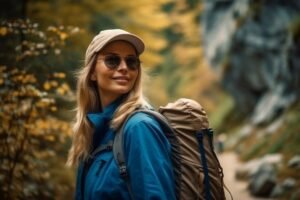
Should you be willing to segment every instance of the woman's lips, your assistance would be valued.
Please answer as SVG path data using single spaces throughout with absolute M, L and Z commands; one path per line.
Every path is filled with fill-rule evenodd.
M 124 83 L 122 84 L 129 82 L 129 78 L 124 76 L 121 76 L 117 77 L 113 77 L 113 81 L 114 80 L 119 83 Z

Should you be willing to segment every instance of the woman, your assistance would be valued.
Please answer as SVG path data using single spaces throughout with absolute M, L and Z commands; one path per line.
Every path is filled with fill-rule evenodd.
M 142 94 L 141 82 L 142 72 L 139 57 L 144 52 L 144 43 L 139 37 L 120 29 L 102 30 L 92 41 L 87 49 L 85 59 L 85 66 L 79 71 L 77 90 L 77 113 L 74 128 L 73 142 L 70 150 L 67 164 L 73 166 L 78 164 L 76 191 L 76 199 L 175 199 L 175 189 L 171 158 L 171 147 L 157 121 L 153 117 L 141 112 L 134 115 L 126 122 L 123 132 L 124 136 L 124 151 L 128 176 L 127 180 L 122 179 L 111 149 L 111 145 L 114 139 L 115 132 L 122 124 L 129 114 L 138 108 L 148 106 Z M 102 146 L 107 147 L 98 152 L 94 150 Z

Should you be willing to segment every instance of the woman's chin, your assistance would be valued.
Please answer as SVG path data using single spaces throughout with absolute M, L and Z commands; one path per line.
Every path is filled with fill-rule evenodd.
M 119 87 L 115 89 L 115 93 L 122 95 L 127 93 L 131 90 L 127 87 Z

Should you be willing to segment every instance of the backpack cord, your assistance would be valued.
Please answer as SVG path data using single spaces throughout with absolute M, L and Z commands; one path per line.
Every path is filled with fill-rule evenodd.
M 201 159 L 203 166 L 205 176 L 204 177 L 204 181 L 206 188 L 205 192 L 206 194 L 206 198 L 207 200 L 211 200 L 210 186 L 209 181 L 209 177 L 207 163 L 205 155 L 205 152 L 203 144 L 203 134 L 205 133 L 201 131 L 203 130 L 201 130 L 196 133 L 196 136 L 199 143 L 199 147 L 200 151 Z
M 222 168 L 217 156 L 214 150 L 214 147 L 212 142 L 213 140 L 213 131 L 212 129 L 208 129 L 209 142 L 211 150 L 212 153 L 214 157 L 216 162 L 217 162 L 218 167 L 219 175 L 221 178 L 222 184 L 221 186 L 223 189 L 224 185 L 224 180 L 223 182 L 224 177 L 223 168 Z M 225 194 L 224 195 L 225 197 Z
M 220 163 L 214 150 L 213 143 L 212 145 L 213 137 L 213 130 L 211 129 L 209 129 L 208 134 L 210 138 L 210 147 L 212 151 L 216 161 L 217 161 L 219 171 L 219 175 L 220 175 L 222 179 L 221 178 L 222 182 L 222 187 L 224 187 L 229 194 L 231 198 L 231 200 L 233 200 L 233 198 L 232 194 L 229 189 L 225 184 L 223 180 L 224 178 L 223 168 L 222 168 Z M 225 197 L 225 194 L 224 195 Z

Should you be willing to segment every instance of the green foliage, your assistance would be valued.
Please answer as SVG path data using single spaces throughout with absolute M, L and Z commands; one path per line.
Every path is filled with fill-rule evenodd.
M 284 133 L 286 134 L 282 134 L 276 139 L 275 140 L 275 141 L 271 143 L 269 147 L 266 151 L 266 152 L 271 154 L 273 153 L 277 153 L 281 151 L 284 147 L 286 143 L 287 141 L 288 143 L 289 135 L 291 133 Z
M 284 148 L 280 151 L 289 157 L 290 157 L 297 154 L 299 155 L 300 154 L 300 150 L 299 146 L 300 142 L 300 133 L 299 135 L 300 129 L 299 123 L 300 119 L 300 102 L 298 102 L 293 106 L 292 106 L 286 114 L 286 121 L 282 127 L 280 133 L 283 138 L 286 134 L 286 142 L 282 142 L 284 143 Z
M 64 197 L 73 187 L 69 179 L 63 184 L 58 185 L 52 177 L 52 173 L 50 169 L 56 166 L 50 166 L 48 161 L 52 159 L 58 160 L 62 153 L 66 154 L 65 145 L 71 133 L 71 128 L 69 122 L 63 121 L 55 117 L 55 113 L 57 109 L 56 98 L 60 96 L 70 97 L 74 96 L 65 80 L 66 74 L 59 72 L 53 72 L 42 62 L 36 62 L 49 53 L 53 53 L 58 56 L 58 46 L 62 48 L 64 39 L 70 36 L 70 32 L 65 32 L 62 28 L 52 27 L 48 29 L 49 35 L 42 30 L 38 30 L 38 25 L 27 20 L 18 20 L 14 21 L 2 21 L 0 28 L 0 37 L 6 47 L 13 46 L 7 49 L 14 51 L 5 51 L 1 53 L 3 59 L 5 55 L 10 55 L 8 60 L 1 59 L 0 68 L 0 120 L 1 124 L 0 129 L 0 183 L 1 187 L 0 192 L 1 199 L 54 199 L 57 197 Z M 37 71 L 43 72 L 44 69 L 45 74 L 37 77 Z
M 171 25 L 163 29 L 163 33 L 168 42 L 166 47 L 161 51 L 164 58 L 163 63 L 154 69 L 154 73 L 158 74 L 165 79 L 165 84 L 162 84 L 169 99 L 174 99 L 182 97 L 192 98 L 198 101 L 208 110 L 214 109 L 216 101 L 215 103 L 214 98 L 216 94 L 212 92 L 215 88 L 216 82 L 215 76 L 205 63 L 203 56 L 203 51 L 201 47 L 201 33 L 199 19 L 202 9 L 202 5 L 200 2 L 191 0 L 185 0 L 181 1 L 170 1 L 162 6 L 163 11 L 166 12 L 169 17 Z
M 147 51 L 143 54 L 142 59 L 147 66 L 154 67 L 162 62 L 161 50 L 166 47 L 167 40 L 160 34 L 162 30 L 170 25 L 170 21 L 167 15 L 161 11 L 161 6 L 170 1 L 168 0 L 160 0 L 154 3 L 152 0 L 138 1 L 131 0 L 127 1 L 109 0 L 103 0 L 100 2 L 97 0 L 71 2 L 66 0 L 60 1 L 31 1 L 28 5 L 27 13 L 29 17 L 42 23 L 43 23 L 43 27 L 53 24 L 59 26 L 62 24 L 69 24 L 78 26 L 85 30 L 85 33 L 81 37 L 72 47 L 75 48 L 81 47 L 81 55 L 84 55 L 85 49 L 93 36 L 103 29 L 112 28 L 121 28 L 135 33 L 143 38 L 143 39 L 147 45 Z M 55 10 L 56 15 L 52 15 L 53 10 Z
M 44 80 L 48 76 L 47 72 L 52 71 L 60 70 L 58 61 L 62 52 L 62 48 L 69 37 L 80 32 L 79 28 L 70 26 L 66 27 L 62 26 L 58 27 L 50 26 L 44 31 L 40 31 L 38 23 L 33 23 L 28 20 L 14 20 L 12 21 L 4 21 L 1 23 L 0 34 L 0 41 L 2 45 L 0 48 L 1 49 L 0 58 L 2 65 L 9 65 L 18 67 L 34 73 L 39 72 L 39 76 L 37 78 Z
M 265 147 L 268 143 L 267 137 L 266 139 L 265 137 L 263 138 L 256 139 L 256 142 L 252 145 L 254 146 L 247 146 L 247 149 L 244 149 L 244 151 L 242 155 L 242 159 L 245 160 L 249 160 L 254 158 L 258 155 L 262 155 L 260 154 L 261 152 Z
M 300 106 L 299 102 L 298 102 L 282 116 L 283 124 L 273 133 L 263 133 L 266 131 L 262 128 L 261 128 L 252 132 L 251 136 L 241 141 L 239 144 L 240 147 L 243 147 L 243 152 L 241 152 L 241 156 L 243 160 L 247 160 L 255 158 L 264 155 L 264 154 L 281 153 L 285 158 L 287 160 L 295 155 L 300 155 L 299 143 L 300 145 L 300 137 L 299 133 L 300 129 L 299 122 L 300 118 L 299 109 L 300 111 Z M 262 136 L 257 134 L 266 134 Z M 233 125 L 230 127 L 234 127 Z M 247 147 L 247 149 L 244 148 Z
M 219 102 L 217 107 L 214 111 L 210 117 L 210 120 L 211 126 L 218 130 L 220 127 L 220 131 L 222 130 L 221 127 L 222 123 L 224 122 L 226 118 L 231 112 L 232 110 L 234 113 L 234 104 L 233 99 L 229 96 L 225 94 L 221 95 L 220 96 Z
M 146 51 L 141 57 L 142 62 L 145 67 L 154 71 L 150 74 L 156 74 L 164 78 L 162 80 L 154 78 L 153 81 L 159 81 L 149 90 L 159 91 L 159 95 L 149 96 L 149 99 L 157 104 L 163 104 L 162 99 L 168 100 L 180 97 L 194 98 L 202 103 L 208 110 L 214 108 L 215 102 L 212 100 L 216 94 L 210 93 L 214 86 L 214 77 L 209 68 L 204 66 L 204 63 L 201 46 L 201 30 L 199 30 L 199 15 L 201 14 L 202 6 L 201 2 L 193 0 L 174 1 L 166 0 L 161 0 L 154 2 L 152 0 L 138 1 L 130 0 L 126 1 L 110 0 L 104 0 L 100 3 L 96 0 L 71 2 L 66 0 L 58 1 L 30 1 L 27 6 L 27 13 L 30 18 L 40 21 L 45 28 L 48 24 L 62 25 L 60 24 L 75 24 L 85 30 L 80 39 L 74 40 L 70 39 L 72 48 L 81 48 L 81 50 L 76 51 L 73 49 L 74 54 L 70 60 L 64 52 L 65 69 L 77 68 L 80 64 L 74 62 L 74 58 L 83 59 L 84 52 L 86 47 L 93 36 L 103 29 L 112 28 L 122 28 L 135 33 L 141 37 L 146 42 Z M 56 15 L 48 15 L 54 10 L 56 11 Z
M 91 21 L 90 28 L 91 31 L 96 34 L 101 30 L 107 29 L 118 28 L 118 27 L 114 21 L 112 18 L 110 18 L 112 17 L 102 13 L 96 13 L 92 19 Z

